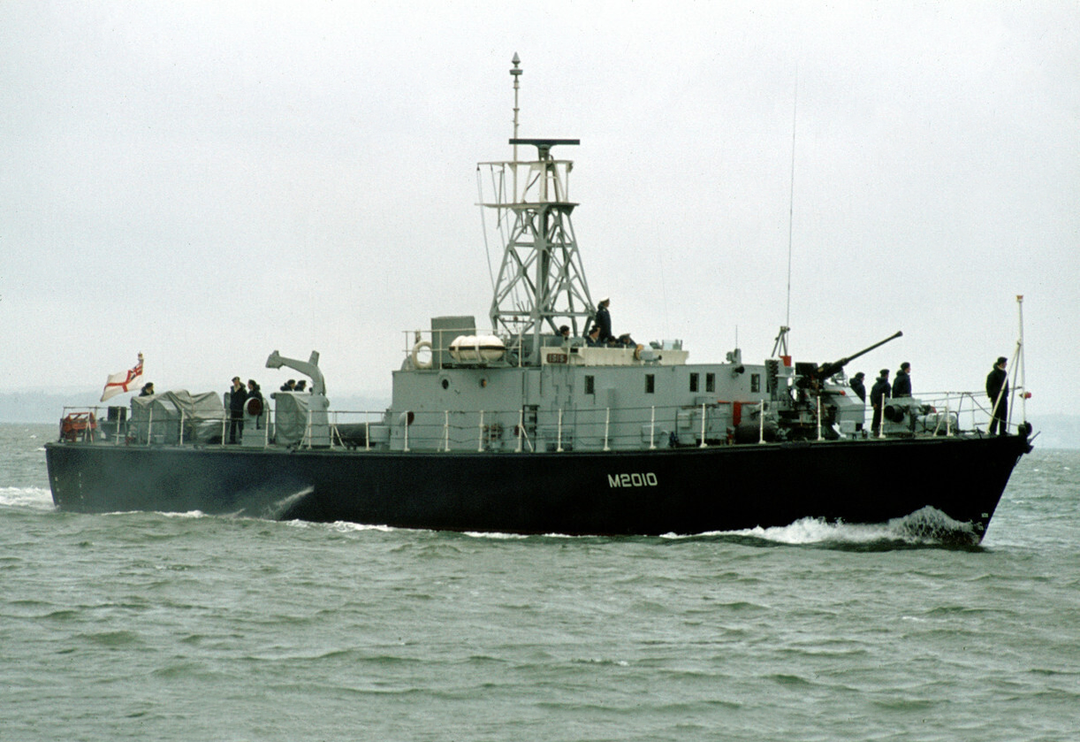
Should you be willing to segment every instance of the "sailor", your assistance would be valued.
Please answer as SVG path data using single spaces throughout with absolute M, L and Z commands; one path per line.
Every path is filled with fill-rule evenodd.
M 866 397 L 866 392 L 864 382 L 865 374 L 862 372 L 857 372 L 852 378 L 849 383 L 850 388 L 854 391 L 861 401 L 865 403 Z
M 594 326 L 599 327 L 600 332 L 598 340 L 602 343 L 606 343 L 609 339 L 613 339 L 611 328 L 611 320 L 609 311 L 610 299 L 606 296 L 599 303 L 595 319 Z
M 1007 434 L 1007 419 L 1008 415 L 1007 402 L 1008 390 L 1006 366 L 1007 361 L 1006 357 L 999 357 L 996 363 L 986 379 L 986 392 L 989 398 L 991 407 L 991 420 L 989 428 L 989 435 L 997 433 L 1001 435 Z
M 873 414 L 871 431 L 878 434 L 882 419 L 882 412 L 884 404 L 884 400 L 891 395 L 891 386 L 888 379 L 889 373 L 889 369 L 881 369 L 880 374 L 871 390 L 871 401 L 873 409 Z
M 910 376 L 910 362 L 903 362 L 892 385 L 892 397 L 896 398 L 903 397 L 910 397 L 912 392 Z
M 295 391 L 296 383 L 295 379 L 289 379 L 286 383 L 281 386 L 280 391 L 290 392 Z
M 294 391 L 299 392 L 306 392 L 306 380 L 303 379 L 296 382 L 296 386 Z
M 228 393 L 229 399 L 230 421 L 228 443 L 235 444 L 239 442 L 238 438 L 242 436 L 243 416 L 244 405 L 247 395 L 244 385 L 239 376 L 232 378 L 232 387 Z
M 141 390 L 139 395 L 140 397 L 151 396 L 155 395 L 154 385 L 151 381 L 143 386 Z
M 604 345 L 599 339 L 601 329 L 599 325 L 594 324 L 590 330 L 586 338 L 587 347 L 600 347 Z
M 559 327 L 558 338 L 559 343 L 564 344 L 568 342 L 570 338 L 570 329 L 568 325 L 563 325 Z
M 261 393 L 261 388 L 255 380 L 249 378 L 248 385 L 247 399 L 259 399 L 259 412 L 256 418 L 256 429 L 261 428 L 261 422 L 263 406 L 263 397 Z

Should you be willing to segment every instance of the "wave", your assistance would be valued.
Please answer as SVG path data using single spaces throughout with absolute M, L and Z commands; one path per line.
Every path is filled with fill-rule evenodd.
M 959 522 L 937 509 L 928 506 L 908 515 L 879 524 L 852 524 L 840 522 L 829 522 L 820 518 L 804 518 L 786 526 L 749 529 L 710 533 L 705 536 L 741 541 L 751 545 L 777 545 L 809 546 L 864 551 L 874 551 L 907 548 L 942 547 L 978 549 L 979 539 L 971 523 Z
M 785 526 L 765 527 L 689 535 L 679 534 L 666 534 L 660 538 L 674 540 L 721 540 L 755 546 L 789 545 L 872 551 L 906 548 L 943 547 L 979 549 L 979 539 L 970 523 L 962 523 L 931 507 L 925 507 L 909 515 L 880 524 L 855 524 L 827 521 L 821 518 L 803 518 Z M 45 511 L 55 510 L 49 489 L 36 487 L 0 487 L 0 506 Z M 458 535 L 473 539 L 510 540 L 542 538 L 551 539 L 595 539 L 604 537 L 590 536 L 578 537 L 552 533 L 543 536 L 469 531 Z M 319 524 L 290 520 L 285 523 L 296 526 L 314 525 L 340 532 L 382 531 L 391 532 L 402 530 L 384 525 L 371 525 L 346 522 Z M 208 517 L 198 510 L 184 513 L 166 513 L 170 518 L 199 518 Z M 284 499 L 281 504 L 286 505 L 309 494 L 311 490 L 304 490 Z
M 853 524 L 808 517 L 784 526 L 710 532 L 698 534 L 663 534 L 659 539 L 677 541 L 699 541 L 718 540 L 754 546 L 802 546 L 857 551 L 881 551 L 918 548 L 955 548 L 969 550 L 981 550 L 978 537 L 971 523 L 956 521 L 937 509 L 927 506 L 909 515 L 879 524 Z M 642 536 L 614 537 L 590 535 L 575 536 L 557 533 L 539 534 L 465 531 L 452 534 L 461 538 L 497 541 L 534 540 L 606 541 L 613 538 L 652 539 L 658 537 Z M 435 534 L 440 532 L 423 529 L 396 528 L 384 525 L 366 525 L 341 521 L 334 523 L 318 524 L 292 520 L 293 525 L 316 526 L 342 532 L 378 531 L 387 533 L 416 531 Z
M 25 508 L 39 510 L 51 510 L 55 508 L 49 488 L 27 487 L 0 487 L 0 507 Z

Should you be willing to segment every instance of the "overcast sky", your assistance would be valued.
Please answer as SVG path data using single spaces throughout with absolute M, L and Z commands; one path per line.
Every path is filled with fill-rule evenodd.
M 593 298 L 610 294 L 614 330 L 638 339 L 682 338 L 692 361 L 720 361 L 738 342 L 748 363 L 765 359 L 786 316 L 789 210 L 793 213 L 789 349 L 797 360 L 833 361 L 902 329 L 905 336 L 850 366 L 868 374 L 911 361 L 915 392 L 979 389 L 997 355 L 1012 356 L 1019 335 L 1016 295 L 1023 293 L 1030 415 L 1080 411 L 1080 20 L 1078 2 L 545 2 L 82 3 L 5 0 L 0 6 L 0 389 L 100 390 L 108 374 L 130 367 L 141 350 L 156 388 L 223 391 L 236 373 L 274 389 L 293 372 L 263 368 L 270 351 L 304 359 L 317 348 L 330 392 L 389 396 L 390 371 L 402 362 L 408 331 L 429 326 L 430 316 L 472 314 L 486 326 L 491 294 L 474 163 L 510 157 L 513 95 L 509 61 L 521 55 L 521 136 L 581 138 L 581 145 L 555 152 L 573 159 L 574 224 Z

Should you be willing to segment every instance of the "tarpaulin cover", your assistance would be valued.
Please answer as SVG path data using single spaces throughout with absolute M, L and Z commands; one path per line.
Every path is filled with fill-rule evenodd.
M 131 401 L 131 417 L 130 434 L 141 442 L 176 443 L 180 441 L 181 421 L 183 424 L 183 438 L 185 442 L 209 442 L 215 439 L 220 440 L 226 415 L 221 399 L 216 392 L 192 393 L 185 390 L 176 390 L 143 397 L 134 397 Z
M 275 401 L 275 432 L 276 442 L 280 445 L 293 445 L 301 442 L 304 438 L 308 420 L 309 403 L 312 398 L 310 394 L 293 392 L 276 392 L 271 395 Z

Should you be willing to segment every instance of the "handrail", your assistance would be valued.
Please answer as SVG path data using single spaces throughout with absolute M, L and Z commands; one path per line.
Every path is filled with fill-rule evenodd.
M 363 424 L 363 451 L 394 449 L 458 451 L 529 451 L 543 450 L 533 439 L 549 440 L 552 451 L 574 450 L 653 449 L 670 445 L 694 445 L 701 447 L 730 444 L 736 404 L 756 416 L 757 442 L 765 443 L 766 399 L 706 402 L 690 405 L 603 407 L 567 406 L 541 409 L 526 423 L 525 407 L 502 410 L 392 410 L 329 410 L 329 448 L 360 448 L 359 431 L 343 434 L 342 426 Z M 106 420 L 106 406 L 64 406 L 64 419 L 77 414 L 97 422 L 73 433 L 73 425 L 62 431 L 61 440 L 133 445 L 170 444 L 189 446 L 225 445 L 230 412 L 223 409 L 210 415 L 189 414 L 182 410 L 178 419 L 162 419 L 151 411 L 141 419 Z M 984 395 L 974 392 L 939 392 L 910 399 L 930 416 L 926 424 L 933 426 L 920 434 L 952 436 L 986 432 L 991 412 Z M 267 404 L 264 415 L 265 424 L 257 432 L 261 441 L 247 448 L 278 446 L 276 409 Z M 312 417 L 309 409 L 299 447 L 312 448 Z M 822 410 L 817 410 L 818 440 L 822 440 Z M 1019 426 L 1014 422 L 1008 429 L 1014 432 Z M 670 434 L 672 440 L 666 443 L 662 437 Z M 866 431 L 875 438 L 879 431 Z M 373 444 L 373 432 L 380 437 Z

